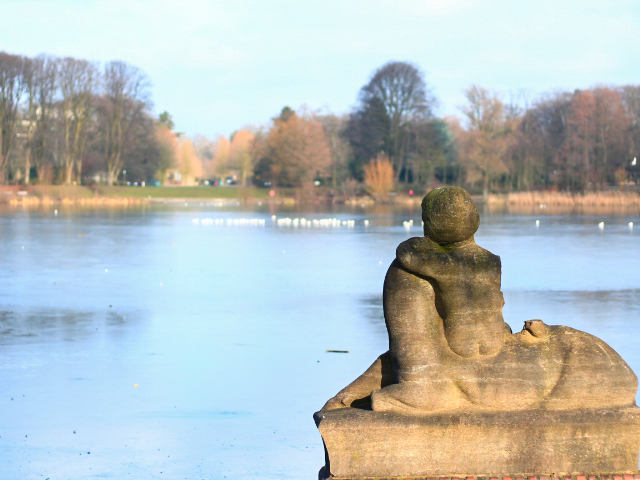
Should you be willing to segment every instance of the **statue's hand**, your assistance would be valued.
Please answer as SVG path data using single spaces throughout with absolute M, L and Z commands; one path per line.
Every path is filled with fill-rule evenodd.
M 532 335 L 537 338 L 544 338 L 548 336 L 549 332 L 548 328 L 543 321 L 538 319 L 530 320 L 524 322 L 523 330 L 527 331 Z
M 338 393 L 339 394 L 328 400 L 322 408 L 321 411 L 326 411 L 350 407 L 351 403 L 354 400 L 347 395 Z

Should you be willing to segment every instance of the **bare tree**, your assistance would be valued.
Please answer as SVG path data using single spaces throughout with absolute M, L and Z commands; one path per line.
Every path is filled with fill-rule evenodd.
M 325 115 L 315 115 L 314 120 L 323 126 L 324 131 L 328 141 L 331 154 L 331 164 L 330 168 L 331 186 L 335 189 L 346 180 L 348 169 L 348 164 L 352 157 L 352 151 L 349 143 L 346 139 L 344 133 L 347 127 L 349 120 L 347 116 L 337 116 L 330 113 Z
M 56 117 L 55 106 L 57 87 L 58 60 L 54 57 L 42 55 L 35 59 L 34 68 L 34 76 L 37 89 L 36 94 L 37 98 L 36 115 L 37 121 L 35 134 L 34 161 L 37 170 L 38 180 L 41 183 L 52 180 L 53 172 L 52 159 L 53 153 L 54 125 Z
M 252 151 L 254 136 L 249 130 L 242 129 L 237 131 L 232 135 L 229 155 L 229 159 L 234 168 L 240 171 L 241 185 L 245 187 L 248 178 L 253 169 L 253 165 L 254 157 Z
M 598 176 L 598 181 L 600 188 L 604 188 L 606 184 L 616 184 L 615 172 L 624 167 L 628 149 L 627 145 L 629 141 L 627 133 L 632 120 L 625 108 L 622 97 L 617 89 L 601 86 L 594 89 L 594 94 L 596 105 L 596 116 L 595 121 L 597 134 L 596 153 Z
M 197 185 L 198 179 L 202 178 L 203 172 L 202 163 L 198 157 L 192 141 L 187 138 L 181 138 L 178 146 L 177 167 L 182 177 L 182 185 L 187 186 Z
M 67 57 L 61 60 L 59 72 L 60 88 L 62 95 L 62 114 L 64 129 L 64 158 L 65 184 L 71 184 L 73 171 L 75 165 L 80 180 L 82 169 L 82 156 L 86 147 L 88 125 L 90 121 L 91 98 L 95 90 L 98 73 L 97 67 L 88 61 L 75 59 Z
M 517 185 L 518 188 L 528 188 L 529 184 L 526 177 L 530 175 L 531 187 L 534 183 L 533 176 L 538 177 L 541 184 L 546 187 L 559 184 L 561 180 L 566 180 L 566 164 L 563 149 L 566 139 L 568 125 L 567 124 L 571 102 L 571 95 L 566 92 L 556 92 L 553 94 L 544 96 L 535 102 L 532 107 L 528 109 L 523 118 L 523 140 L 526 144 L 529 163 L 521 173 L 524 177 L 522 185 Z
M 213 151 L 213 165 L 212 170 L 221 177 L 223 177 L 228 174 L 229 168 L 230 141 L 224 136 L 220 136 L 216 139 Z
M 389 143 L 390 120 L 384 105 L 380 100 L 374 98 L 350 115 L 348 122 L 344 130 L 344 135 L 347 139 L 352 153 L 351 161 L 349 163 L 349 172 L 354 179 L 360 181 L 364 180 L 364 166 L 381 152 L 390 152 Z
M 483 196 L 486 200 L 488 196 L 489 185 L 496 175 L 508 171 L 504 159 L 504 155 L 506 147 L 506 123 L 504 105 L 497 96 L 480 87 L 472 86 L 466 92 L 468 103 L 462 109 L 469 121 L 469 127 L 463 136 L 463 149 L 464 155 L 462 159 L 467 165 L 470 174 L 479 176 L 482 182 Z
M 214 165 L 214 154 L 216 146 L 214 141 L 202 135 L 196 135 L 193 140 L 195 150 L 202 163 L 204 176 L 209 179 L 215 176 Z
M 30 180 L 30 175 L 33 146 L 37 125 L 38 118 L 37 111 L 37 94 L 38 90 L 37 77 L 37 72 L 42 59 L 39 58 L 33 59 L 25 58 L 24 75 L 24 80 L 27 97 L 23 118 L 25 142 L 24 145 L 24 171 L 25 169 L 24 183 L 29 186 Z
M 171 168 L 176 168 L 178 152 L 178 142 L 175 133 L 170 130 L 164 122 L 157 122 L 154 129 L 158 153 L 157 166 L 155 174 L 163 184 L 166 180 L 167 176 L 167 171 Z
M 629 174 L 637 178 L 640 171 L 640 165 L 630 159 L 635 159 L 640 153 L 640 86 L 635 85 L 625 85 L 619 89 L 629 121 L 627 137 L 627 158 L 628 162 L 625 168 L 629 170 Z
M 102 111 L 104 135 L 104 149 L 107 160 L 107 185 L 112 185 L 122 170 L 125 160 L 127 139 L 135 123 L 143 120 L 150 105 L 147 91 L 149 84 L 145 75 L 135 67 L 120 61 L 112 61 L 106 65 L 104 72 L 104 98 L 102 104 Z
M 0 169 L 0 183 L 5 183 L 7 179 L 8 167 L 9 160 L 14 144 L 18 119 L 18 111 L 21 99 L 25 89 L 24 75 L 24 69 L 25 61 L 24 57 L 8 54 L 4 52 L 0 52 Z
M 331 151 L 324 130 L 321 125 L 312 119 L 300 117 L 286 106 L 280 116 L 274 119 L 273 125 L 263 142 L 259 142 L 256 146 L 256 156 L 259 160 L 260 167 L 267 165 L 272 174 L 264 176 L 270 178 L 281 186 L 299 186 L 309 190 L 313 185 L 314 179 L 318 176 L 327 176 L 331 162 Z
M 640 86 L 628 85 L 619 88 L 625 109 L 630 120 L 629 129 L 630 138 L 628 156 L 633 157 L 640 149 Z
M 389 136 L 388 155 L 396 171 L 396 178 L 399 179 L 402 171 L 407 140 L 408 126 L 415 120 L 430 118 L 435 100 L 430 94 L 423 77 L 423 73 L 413 64 L 405 62 L 389 62 L 378 69 L 368 84 L 360 90 L 360 101 L 364 108 L 376 102 L 381 102 L 385 109 L 389 120 Z
M 427 191 L 431 189 L 438 169 L 442 171 L 442 180 L 445 184 L 447 180 L 447 167 L 452 157 L 451 133 L 446 122 L 440 119 L 432 119 L 424 121 L 416 122 L 411 125 L 409 139 L 409 151 L 407 155 L 407 168 L 411 174 L 412 181 L 424 185 Z

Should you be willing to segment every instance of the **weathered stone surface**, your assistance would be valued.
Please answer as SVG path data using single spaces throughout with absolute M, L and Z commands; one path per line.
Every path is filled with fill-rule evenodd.
M 425 237 L 410 239 L 399 246 L 385 279 L 383 290 L 384 317 L 389 335 L 389 351 L 381 355 L 366 372 L 328 401 L 314 417 L 325 442 L 328 472 L 337 477 L 391 477 L 568 474 L 637 473 L 640 438 L 640 409 L 634 406 L 638 380 L 624 360 L 601 339 L 568 327 L 549 326 L 540 320 L 528 320 L 520 333 L 512 334 L 502 317 L 503 296 L 500 290 L 501 265 L 499 257 L 476 245 L 473 236 L 479 225 L 479 214 L 468 193 L 454 186 L 431 191 L 422 202 Z
M 376 412 L 352 408 L 316 413 L 314 417 L 324 441 L 327 454 L 327 469 L 334 477 L 428 477 L 505 476 L 600 474 L 614 472 L 618 474 L 638 474 L 638 451 L 640 447 L 640 408 L 633 407 L 620 409 L 593 409 L 562 411 L 547 411 L 537 410 L 522 412 L 430 415 L 426 416 L 412 416 L 386 412 Z
M 463 358 L 445 348 L 444 334 L 440 326 L 439 339 L 428 353 L 434 357 L 423 359 L 422 364 L 400 374 L 394 371 L 392 352 L 387 352 L 380 356 L 365 373 L 327 402 L 324 411 L 347 406 L 367 407 L 377 411 L 392 411 L 414 415 L 449 412 L 481 412 L 537 409 L 556 410 L 613 407 L 626 407 L 634 405 L 637 383 L 635 375 L 619 355 L 603 341 L 584 332 L 563 326 L 547 326 L 539 320 L 527 321 L 521 332 L 514 334 L 505 332 L 502 350 L 497 355 L 474 359 Z
M 511 334 L 502 317 L 503 296 L 500 290 L 501 265 L 499 257 L 476 245 L 473 236 L 479 225 L 479 217 L 470 195 L 461 188 L 448 187 L 431 191 L 422 201 L 425 236 L 410 239 L 398 246 L 396 258 L 388 269 L 383 288 L 383 303 L 390 348 L 361 376 L 325 404 L 324 410 L 369 404 L 374 411 L 388 411 L 416 414 L 464 411 L 495 411 L 533 409 L 563 410 L 581 408 L 625 407 L 634 405 L 638 383 L 635 375 L 621 357 L 602 340 L 569 327 L 547 326 L 540 320 L 528 320 L 520 333 Z
M 354 480 L 354 478 L 358 480 L 640 480 L 640 475 L 624 474 L 573 475 L 544 475 L 516 476 L 467 476 L 463 477 L 459 476 L 421 476 L 417 477 L 413 476 L 409 477 L 405 476 L 379 477 L 381 476 L 372 477 L 368 476 L 366 477 L 334 477 L 326 473 L 326 469 L 322 467 L 318 476 L 319 480 Z

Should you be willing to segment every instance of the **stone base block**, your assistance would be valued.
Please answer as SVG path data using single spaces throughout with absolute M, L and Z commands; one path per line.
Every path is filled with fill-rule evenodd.
M 575 480 L 637 480 L 640 446 L 640 407 L 610 409 L 558 411 L 539 410 L 477 414 L 457 414 L 414 416 L 349 408 L 315 413 L 314 418 L 324 441 L 326 466 L 320 476 L 342 479 L 394 478 L 431 480 L 476 477 L 491 480 L 500 478 L 516 480 L 547 480 L 545 476 L 553 477 L 578 476 Z
M 640 474 L 601 474 L 595 475 L 583 474 L 560 476 L 550 475 L 517 476 L 489 476 L 479 477 L 475 476 L 459 477 L 386 477 L 335 477 L 327 475 L 325 467 L 322 467 L 319 474 L 319 480 L 640 480 Z

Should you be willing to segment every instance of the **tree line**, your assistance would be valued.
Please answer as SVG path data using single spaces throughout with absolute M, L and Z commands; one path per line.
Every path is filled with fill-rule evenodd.
M 396 186 L 425 190 L 438 185 L 456 184 L 478 192 L 544 189 L 575 191 L 595 190 L 637 182 L 640 168 L 635 159 L 640 145 L 640 87 L 631 85 L 619 87 L 599 86 L 587 90 L 561 91 L 545 94 L 531 102 L 505 102 L 499 94 L 474 85 L 467 89 L 461 117 L 435 117 L 437 101 L 418 66 L 407 62 L 390 62 L 377 69 L 360 91 L 354 111 L 341 115 L 285 107 L 266 125 L 240 129 L 227 138 L 187 137 L 175 131 L 171 116 L 166 112 L 153 118 L 149 79 L 137 68 L 117 60 L 101 65 L 84 60 L 43 55 L 32 58 L 0 52 L 0 183 L 107 183 L 137 182 L 190 185 L 205 183 L 292 187 L 312 192 L 319 184 L 336 193 L 353 194 L 366 190 L 372 195 L 384 197 Z
M 126 166 L 130 166 L 133 174 L 144 176 L 153 175 L 158 157 L 154 133 L 154 121 L 150 115 L 149 79 L 137 68 L 120 61 L 111 61 L 101 68 L 97 63 L 70 58 L 59 58 L 43 55 L 33 58 L 0 52 L 0 183 L 63 183 L 82 182 L 98 174 L 107 184 L 113 184 Z

